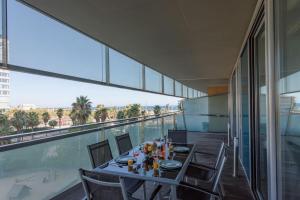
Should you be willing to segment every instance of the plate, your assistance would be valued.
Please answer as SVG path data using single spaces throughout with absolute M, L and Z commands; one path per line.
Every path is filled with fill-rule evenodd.
M 128 164 L 128 160 L 133 160 L 133 162 L 136 162 L 136 158 L 132 156 L 122 156 L 118 158 L 115 160 L 115 161 L 120 164 Z
M 166 169 L 172 170 L 177 169 L 182 167 L 182 163 L 178 161 L 174 160 L 164 160 L 160 162 L 160 167 Z
M 178 146 L 174 147 L 174 152 L 183 153 L 189 152 L 190 149 L 188 147 L 182 146 Z

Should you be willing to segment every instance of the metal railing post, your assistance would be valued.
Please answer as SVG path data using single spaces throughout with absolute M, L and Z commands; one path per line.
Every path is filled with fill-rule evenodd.
M 238 146 L 238 137 L 234 137 L 234 151 L 233 166 L 233 177 L 237 177 L 238 173 L 238 149 L 239 151 Z
M 228 139 L 227 143 L 229 143 L 226 145 L 230 146 L 230 142 L 231 136 L 230 137 L 231 132 L 230 134 L 231 128 L 230 129 L 230 124 L 228 121 L 227 127 Z

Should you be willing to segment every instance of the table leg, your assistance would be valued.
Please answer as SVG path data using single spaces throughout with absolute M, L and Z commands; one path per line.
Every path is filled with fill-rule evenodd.
M 124 200 L 128 200 L 126 188 L 124 180 L 125 179 L 121 177 L 119 178 L 120 182 L 122 191 L 122 193 Z
M 171 189 L 170 198 L 173 200 L 177 200 L 177 196 L 176 185 L 171 185 Z
M 144 200 L 146 200 L 147 199 L 146 194 L 146 182 L 144 182 L 143 185 L 143 190 Z

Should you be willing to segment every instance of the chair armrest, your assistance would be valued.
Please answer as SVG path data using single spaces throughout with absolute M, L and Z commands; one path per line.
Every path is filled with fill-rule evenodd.
M 184 187 L 189 189 L 198 191 L 204 193 L 205 193 L 218 198 L 219 199 L 220 199 L 220 195 L 219 194 L 208 190 L 203 188 L 193 186 L 187 183 L 183 182 L 181 182 L 179 186 Z

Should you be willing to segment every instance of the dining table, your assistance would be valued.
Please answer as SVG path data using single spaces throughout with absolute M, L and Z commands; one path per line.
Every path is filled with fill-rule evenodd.
M 176 189 L 177 187 L 183 179 L 188 166 L 192 159 L 195 149 L 195 144 L 169 143 L 161 141 L 148 141 L 136 146 L 132 149 L 124 154 L 100 166 L 95 168 L 94 171 L 98 171 L 102 173 L 118 176 L 120 177 L 120 182 L 123 188 L 126 188 L 124 179 L 127 178 L 153 182 L 156 184 L 169 185 L 170 189 L 169 199 L 177 199 L 177 193 Z M 126 162 L 124 163 L 117 162 L 127 157 L 133 160 L 129 161 L 134 164 L 131 165 Z M 154 152 L 147 152 L 147 147 L 144 147 L 149 145 L 158 149 Z M 179 165 L 174 167 L 174 165 L 172 169 L 172 163 L 178 163 Z M 171 168 L 166 167 L 170 164 Z M 159 163 L 154 165 L 154 162 Z M 126 195 L 124 198 L 126 199 Z

